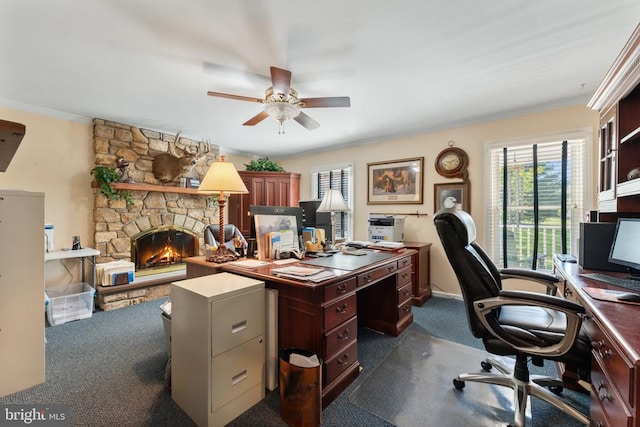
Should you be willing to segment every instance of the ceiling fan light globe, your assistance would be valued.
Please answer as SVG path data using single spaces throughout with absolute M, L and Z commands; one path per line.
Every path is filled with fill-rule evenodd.
M 300 114 L 300 107 L 296 105 L 286 102 L 270 102 L 265 104 L 265 110 L 269 115 L 281 123 L 290 119 L 294 118 Z

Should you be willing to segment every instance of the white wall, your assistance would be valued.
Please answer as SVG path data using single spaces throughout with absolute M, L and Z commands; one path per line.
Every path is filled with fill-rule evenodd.
M 407 216 L 405 220 L 405 241 L 432 242 L 431 261 L 431 279 L 434 290 L 440 290 L 449 293 L 459 293 L 455 276 L 446 259 L 432 222 L 434 210 L 433 184 L 459 181 L 441 177 L 435 172 L 434 164 L 437 154 L 447 147 L 448 141 L 453 140 L 456 146 L 463 149 L 470 155 L 469 178 L 471 185 L 471 213 L 478 227 L 479 241 L 484 242 L 483 226 L 485 222 L 484 185 L 484 142 L 552 133 L 584 128 L 593 128 L 594 151 L 597 141 L 598 113 L 582 105 L 481 124 L 418 135 L 362 146 L 288 159 L 280 161 L 287 171 L 303 173 L 301 180 L 301 199 L 311 197 L 311 187 L 309 171 L 311 167 L 352 161 L 354 165 L 354 236 L 356 240 L 367 240 L 369 213 L 396 213 L 427 212 L 428 216 Z M 415 157 L 424 156 L 425 160 L 423 204 L 387 205 L 367 205 L 367 163 Z M 595 180 L 587 187 L 595 189 Z

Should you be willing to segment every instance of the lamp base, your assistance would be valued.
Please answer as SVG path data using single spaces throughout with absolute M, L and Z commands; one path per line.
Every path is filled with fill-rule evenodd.
M 225 245 L 220 245 L 212 255 L 207 258 L 207 262 L 222 263 L 238 260 L 239 256 L 235 251 L 229 250 Z

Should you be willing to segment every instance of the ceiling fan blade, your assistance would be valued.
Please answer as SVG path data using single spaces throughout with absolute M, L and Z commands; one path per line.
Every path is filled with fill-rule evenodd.
M 287 70 L 282 69 L 275 67 L 270 67 L 273 88 L 275 93 L 281 93 L 288 97 L 290 92 L 291 82 L 291 72 Z
M 225 98 L 237 100 L 253 102 L 262 103 L 263 100 L 259 98 L 249 97 L 237 95 L 208 91 L 207 93 L 209 96 Z
M 302 102 L 304 102 L 304 108 L 311 108 L 334 107 L 350 107 L 350 97 L 321 97 L 319 98 L 309 98 L 301 99 Z
M 300 114 L 293 119 L 304 127 L 309 130 L 313 130 L 320 126 L 319 123 L 301 111 Z
M 262 111 L 262 112 L 253 117 L 244 123 L 243 122 L 243 126 L 253 126 L 264 120 L 265 118 L 269 117 L 269 115 L 266 111 Z

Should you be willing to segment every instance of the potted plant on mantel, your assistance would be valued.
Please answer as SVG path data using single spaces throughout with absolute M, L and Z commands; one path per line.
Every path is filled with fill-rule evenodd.
M 113 200 L 125 199 L 127 205 L 132 205 L 133 201 L 131 197 L 131 193 L 127 190 L 113 188 L 111 184 L 119 182 L 121 177 L 119 170 L 115 168 L 106 166 L 96 166 L 91 170 L 91 174 L 94 178 L 99 187 L 102 194 L 107 198 Z
M 244 164 L 246 171 L 277 172 L 285 172 L 284 168 L 277 162 L 269 160 L 267 156 L 264 158 L 260 158 L 256 160 L 251 160 L 248 164 Z

